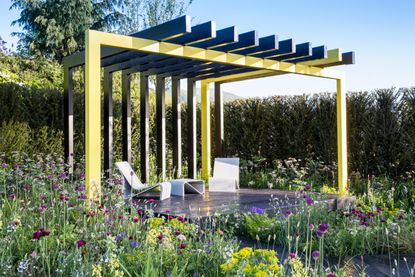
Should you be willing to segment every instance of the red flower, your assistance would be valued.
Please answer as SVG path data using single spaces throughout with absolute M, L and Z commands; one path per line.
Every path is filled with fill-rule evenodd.
M 39 240 L 42 236 L 42 232 L 41 231 L 37 231 L 33 233 L 32 239 L 35 240 Z
M 137 223 L 139 220 L 139 218 L 138 217 L 134 217 L 133 220 L 133 222 Z
M 149 199 L 148 202 L 151 203 L 155 203 L 157 201 L 153 199 Z
M 38 240 L 42 237 L 45 236 L 49 236 L 50 232 L 51 231 L 47 231 L 42 227 L 37 230 L 39 231 L 34 232 L 32 236 L 33 241 L 34 240 Z
M 77 243 L 77 247 L 79 248 L 85 245 L 86 245 L 86 241 L 81 239 L 82 240 L 78 240 Z
M 188 246 L 185 244 L 180 244 L 179 248 L 182 249 L 184 249 Z
M 163 234 L 160 234 L 157 238 L 160 240 L 162 240 L 164 238 Z

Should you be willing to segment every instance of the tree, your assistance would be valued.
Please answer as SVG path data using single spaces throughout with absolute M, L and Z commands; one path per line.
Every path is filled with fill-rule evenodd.
M 20 18 L 12 22 L 12 25 L 17 24 L 23 28 L 23 32 L 12 33 L 19 37 L 17 49 L 20 53 L 29 56 L 43 56 L 61 61 L 63 57 L 71 54 L 84 48 L 84 42 L 85 30 L 90 29 L 109 31 L 119 26 L 124 15 L 120 12 L 124 7 L 127 0 L 13 0 L 10 9 L 21 9 Z
M 128 34 L 134 33 L 143 29 L 157 25 L 183 15 L 188 7 L 192 4 L 193 0 L 129 0 L 126 4 L 123 12 L 126 16 L 124 17 L 119 29 L 119 33 Z
M 11 53 L 10 52 L 9 50 L 6 46 L 7 42 L 3 40 L 1 36 L 0 37 L 0 53 L 7 54 Z

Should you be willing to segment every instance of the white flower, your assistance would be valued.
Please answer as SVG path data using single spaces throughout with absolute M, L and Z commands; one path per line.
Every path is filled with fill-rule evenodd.
M 182 234 L 180 234 L 177 236 L 177 240 L 178 239 L 181 241 L 186 241 L 186 237 Z

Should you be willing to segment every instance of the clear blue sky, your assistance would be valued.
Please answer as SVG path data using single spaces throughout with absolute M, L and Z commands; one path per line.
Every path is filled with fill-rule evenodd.
M 186 14 L 193 16 L 195 24 L 210 20 L 216 20 L 218 29 L 234 25 L 238 27 L 240 32 L 258 29 L 260 37 L 276 33 L 280 39 L 292 38 L 298 43 L 310 41 L 315 46 L 326 44 L 328 49 L 339 48 L 345 51 L 356 51 L 356 64 L 335 68 L 345 71 L 347 75 L 347 89 L 353 91 L 392 87 L 415 86 L 415 0 L 351 0 L 347 1 L 311 0 L 288 1 L 266 0 L 195 0 Z M 277 94 L 310 93 L 325 91 L 334 91 L 335 87 L 334 81 L 294 75 L 289 75 L 235 83 L 225 85 L 224 90 L 246 97 L 251 96 L 264 96 Z M 0 35 L 10 44 L 16 42 L 16 38 L 9 36 L 11 32 L 19 29 L 16 27 L 10 27 L 10 22 L 18 17 L 18 11 L 8 11 L 10 0 L 0 0 Z

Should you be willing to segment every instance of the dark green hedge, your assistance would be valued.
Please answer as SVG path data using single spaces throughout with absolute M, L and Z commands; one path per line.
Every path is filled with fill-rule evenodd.
M 310 96 L 277 96 L 265 98 L 242 99 L 225 104 L 225 151 L 228 156 L 237 155 L 246 160 L 264 160 L 264 164 L 272 164 L 272 160 L 293 157 L 301 159 L 319 159 L 328 165 L 336 162 L 336 129 L 335 98 L 334 94 L 323 93 Z M 376 89 L 370 92 L 352 92 L 348 94 L 349 164 L 351 171 L 359 172 L 362 176 L 373 174 L 396 177 L 406 175 L 412 179 L 415 171 L 415 88 L 393 89 Z M 0 83 L 0 101 L 1 105 L 0 120 L 0 151 L 5 153 L 15 150 L 24 150 L 28 152 L 55 152 L 62 153 L 63 107 L 61 90 L 30 88 L 13 83 Z M 83 153 L 83 94 L 78 83 L 75 95 L 75 149 L 78 156 Z M 132 136 L 134 156 L 139 157 L 139 108 L 138 87 L 133 87 L 132 121 L 133 125 Z M 121 151 L 121 127 L 120 120 L 121 114 L 119 89 L 115 89 L 115 149 L 118 155 Z M 154 97 L 152 95 L 150 112 L 151 116 L 151 148 L 155 152 Z M 186 106 L 183 104 L 183 150 L 185 159 L 187 151 L 186 143 L 187 139 Z M 167 123 L 167 133 L 168 145 L 172 140 L 171 125 Z M 171 111 L 169 107 L 166 112 L 168 123 L 171 117 Z M 137 166 L 140 159 L 134 159 Z M 212 129 L 215 122 L 212 118 Z

